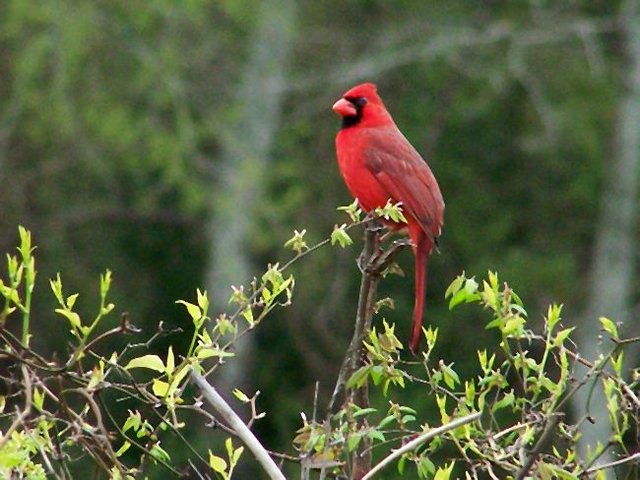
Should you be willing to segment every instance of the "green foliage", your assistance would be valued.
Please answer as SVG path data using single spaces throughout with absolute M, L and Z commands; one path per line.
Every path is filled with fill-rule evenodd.
M 243 447 L 234 448 L 231 438 L 226 438 L 225 445 L 227 456 L 227 460 L 214 454 L 209 449 L 209 465 L 213 471 L 221 475 L 224 480 L 231 479 L 234 470 L 245 448 Z
M 384 207 L 375 209 L 375 214 L 380 217 L 386 220 L 390 220 L 396 223 L 407 223 L 407 220 L 404 215 L 402 209 L 402 203 L 398 203 L 394 204 L 389 200 Z
M 86 453 L 109 478 L 134 478 L 144 469 L 147 462 L 161 466 L 166 472 L 179 475 L 178 466 L 173 464 L 173 455 L 163 445 L 163 436 L 176 436 L 182 440 L 196 461 L 208 466 L 222 478 L 230 478 L 245 448 L 235 447 L 229 437 L 225 443 L 227 461 L 210 451 L 208 457 L 197 451 L 180 432 L 185 429 L 187 411 L 195 411 L 208 420 L 213 417 L 201 407 L 195 393 L 187 390 L 187 376 L 191 369 L 211 372 L 235 354 L 230 350 L 239 337 L 255 327 L 275 308 L 290 305 L 294 283 L 293 276 L 285 276 L 277 264 L 269 266 L 260 279 L 253 282 L 248 295 L 240 288 L 235 290 L 230 301 L 238 307 L 235 314 L 212 319 L 208 314 L 209 304 L 206 292 L 197 290 L 196 303 L 180 300 L 193 326 L 189 347 L 183 352 L 176 352 L 171 344 L 163 356 L 148 352 L 157 337 L 166 335 L 162 326 L 144 342 L 130 342 L 107 358 L 99 353 L 99 346 L 111 337 L 141 334 L 124 315 L 118 326 L 112 326 L 109 314 L 116 308 L 108 299 L 113 278 L 110 270 L 100 276 L 99 303 L 95 317 L 89 323 L 76 311 L 79 294 L 65 295 L 61 274 L 49 282 L 58 307 L 54 310 L 69 329 L 69 357 L 63 362 L 48 360 L 29 347 L 29 300 L 34 288 L 35 274 L 30 232 L 20 227 L 19 257 L 8 257 L 8 281 L 0 291 L 5 302 L 4 321 L 8 326 L 22 317 L 23 340 L 16 339 L 3 325 L 0 331 L 4 357 L 16 361 L 15 381 L 21 388 L 11 396 L 2 396 L 3 424 L 0 440 L 0 473 L 7 478 L 44 478 L 50 475 L 66 479 L 77 461 Z M 131 405 L 126 417 L 121 419 L 108 400 L 113 393 Z M 236 394 L 241 400 L 250 404 L 254 413 L 252 421 L 264 417 L 256 408 L 257 394 L 250 398 L 238 390 Z
M 440 329 L 429 327 L 423 329 L 426 346 L 419 361 L 406 361 L 393 324 L 382 318 L 382 330 L 374 327 L 366 333 L 362 363 L 345 382 L 349 392 L 365 391 L 388 406 L 360 406 L 353 395 L 337 411 L 320 420 L 302 415 L 303 423 L 292 442 L 298 456 L 281 454 L 300 464 L 302 470 L 323 470 L 352 478 L 349 459 L 364 446 L 386 454 L 377 469 L 395 461 L 399 473 L 427 479 L 449 479 L 462 468 L 469 479 L 485 473 L 498 478 L 546 477 L 576 479 L 602 471 L 595 462 L 607 449 L 617 449 L 623 464 L 633 459 L 624 437 L 638 422 L 640 402 L 625 378 L 624 347 L 638 339 L 621 339 L 615 322 L 603 317 L 599 320 L 613 345 L 610 351 L 594 360 L 582 358 L 571 343 L 572 328 L 562 328 L 561 305 L 549 306 L 541 333 L 529 328 L 527 311 L 520 297 L 491 271 L 481 282 L 462 274 L 453 281 L 446 292 L 450 308 L 477 307 L 488 317 L 484 328 L 496 332 L 494 341 L 476 353 L 475 374 L 462 373 L 455 363 L 439 356 Z M 112 478 L 133 478 L 155 464 L 170 474 L 179 475 L 174 452 L 165 446 L 169 437 L 179 438 L 189 451 L 193 469 L 207 468 L 220 478 L 231 479 L 245 449 L 232 443 L 233 430 L 225 430 L 224 451 L 198 449 L 181 433 L 192 420 L 187 411 L 217 422 L 216 416 L 206 411 L 188 383 L 190 370 L 208 374 L 233 358 L 235 341 L 263 323 L 277 308 L 291 305 L 295 280 L 285 269 L 305 255 L 330 242 L 331 237 L 310 248 L 294 248 L 295 256 L 286 265 L 272 264 L 247 287 L 234 287 L 229 303 L 235 307 L 235 313 L 210 317 L 207 293 L 197 289 L 195 302 L 179 300 L 192 324 L 191 341 L 183 352 L 170 344 L 163 355 L 148 351 L 157 338 L 168 333 L 161 327 L 145 341 L 130 342 L 107 357 L 96 348 L 109 337 L 141 335 L 125 315 L 117 326 L 109 325 L 115 307 L 108 299 L 113 279 L 110 270 L 100 276 L 97 313 L 89 322 L 77 310 L 78 294 L 65 295 L 61 274 L 50 280 L 58 317 L 69 329 L 69 352 L 65 362 L 52 362 L 30 348 L 27 294 L 34 291 L 35 269 L 30 232 L 20 228 L 19 257 L 8 257 L 8 281 L 1 283 L 6 325 L 22 318 L 23 340 L 16 338 L 3 326 L 0 330 L 4 356 L 16 362 L 14 383 L 21 385 L 18 393 L 0 398 L 5 422 L 0 439 L 0 468 L 3 475 L 34 478 L 68 475 L 78 454 L 88 454 L 99 469 Z M 602 383 L 612 434 L 583 458 L 577 450 L 579 420 L 566 417 L 563 407 L 581 388 L 590 388 L 594 381 Z M 409 385 L 430 402 L 438 417 L 429 418 L 415 405 L 398 400 Z M 258 391 L 252 397 L 235 388 L 234 397 L 251 408 L 250 424 L 265 417 L 257 408 Z M 128 414 L 122 418 L 106 400 L 112 393 L 127 400 Z M 570 381 L 577 361 L 590 367 L 585 377 Z M 345 231 L 358 223 L 344 226 Z
M 303 424 L 294 440 L 294 445 L 302 454 L 311 456 L 313 468 L 326 468 L 328 458 L 334 473 L 349 476 L 349 455 L 363 438 L 369 438 L 373 448 L 388 451 L 390 445 L 401 446 L 433 429 L 433 420 L 421 418 L 412 406 L 401 406 L 395 399 L 409 384 L 418 385 L 422 396 L 431 399 L 439 414 L 439 421 L 443 426 L 476 412 L 482 412 L 481 419 L 447 431 L 404 453 L 397 461 L 398 472 L 407 474 L 407 463 L 413 463 L 420 479 L 451 479 L 455 468 L 465 472 L 465 478 L 476 478 L 485 473 L 494 478 L 550 478 L 577 479 L 602 471 L 594 463 L 605 449 L 614 448 L 629 461 L 633 459 L 623 438 L 633 424 L 637 426 L 640 403 L 623 377 L 623 345 L 612 322 L 601 319 L 604 328 L 611 336 L 613 347 L 610 353 L 590 362 L 573 349 L 570 339 L 573 328 L 561 328 L 561 305 L 549 306 L 542 333 L 536 333 L 528 328 L 527 313 L 519 296 L 505 283 L 500 284 L 497 274 L 489 272 L 487 279 L 480 282 L 463 274 L 456 278 L 447 290 L 451 308 L 467 303 L 476 305 L 490 313 L 485 328 L 498 331 L 495 343 L 477 352 L 476 375 L 460 376 L 454 364 L 433 356 L 438 343 L 438 329 L 424 328 L 426 346 L 420 362 L 406 362 L 401 356 L 402 345 L 396 337 L 393 326 L 383 319 L 384 333 L 377 333 L 373 327 L 365 343 L 367 355 L 363 365 L 349 379 L 346 387 L 361 388 L 368 384 L 388 400 L 391 407 L 386 411 L 349 404 L 323 422 L 309 421 L 303 415 Z M 588 388 L 594 382 L 603 383 L 613 437 L 587 457 L 581 457 L 577 449 L 578 434 L 577 425 L 584 419 L 569 419 L 563 407 L 582 388 Z M 569 381 L 577 361 L 589 365 L 589 373 L 583 378 Z M 359 418 L 365 416 L 364 426 Z
M 341 226 L 334 226 L 334 230 L 331 234 L 331 245 L 339 244 L 343 248 L 352 244 L 353 242 L 345 230 L 346 224 L 342 224 Z

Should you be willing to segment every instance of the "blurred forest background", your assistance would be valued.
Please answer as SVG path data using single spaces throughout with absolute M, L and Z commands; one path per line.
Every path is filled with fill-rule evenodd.
M 482 275 L 494 269 L 521 294 L 533 321 L 541 320 L 551 299 L 565 304 L 565 323 L 581 325 L 577 336 L 590 356 L 598 350 L 598 314 L 624 321 L 627 334 L 637 334 L 638 283 L 635 275 L 640 112 L 640 13 L 636 0 L 483 1 L 367 0 L 226 0 L 74 1 L 2 0 L 0 6 L 0 248 L 5 253 L 16 246 L 18 223 L 32 230 L 38 249 L 40 291 L 48 291 L 47 280 L 61 271 L 67 290 L 81 292 L 81 304 L 90 310 L 98 295 L 98 274 L 108 267 L 114 272 L 113 302 L 137 325 L 153 332 L 159 322 L 188 329 L 190 323 L 176 299 L 193 300 L 196 287 L 206 288 L 215 301 L 213 312 L 224 312 L 232 288 L 260 273 L 266 263 L 289 258 L 282 246 L 295 229 L 306 229 L 309 245 L 328 236 L 334 225 L 347 220 L 336 208 L 351 201 L 337 171 L 333 141 L 340 122 L 330 107 L 349 86 L 373 80 L 400 128 L 431 165 L 447 203 L 440 253 L 431 259 L 426 320 L 440 328 L 442 357 L 463 369 L 490 334 L 476 317 L 449 313 L 442 294 L 459 272 Z M 355 263 L 362 242 L 358 231 L 355 245 L 345 250 L 322 248 L 296 267 L 295 305 L 274 315 L 245 342 L 238 356 L 211 382 L 261 392 L 259 406 L 268 413 L 255 427 L 269 448 L 289 452 L 301 410 L 311 413 L 316 380 L 323 400 L 330 393 L 352 331 L 359 276 Z M 384 279 L 379 294 L 395 298 L 396 310 L 385 313 L 406 339 L 413 300 L 413 257 L 405 252 L 399 260 L 408 276 Z M 64 320 L 50 316 L 55 302 L 39 296 L 34 308 L 35 349 L 65 351 Z

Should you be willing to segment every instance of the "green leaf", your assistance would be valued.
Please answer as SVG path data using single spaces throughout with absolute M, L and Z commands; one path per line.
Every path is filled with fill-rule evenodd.
M 443 395 L 440 395 L 436 394 L 436 401 L 441 416 L 441 420 L 443 424 L 448 423 L 450 418 L 446 410 L 447 397 Z
M 125 367 L 125 369 L 140 368 L 144 368 L 154 370 L 163 373 L 165 372 L 165 367 L 163 362 L 158 355 L 148 354 L 150 355 L 146 355 L 132 359 L 128 363 Z
M 175 360 L 173 350 L 171 345 L 170 345 L 168 350 L 167 359 L 165 370 L 168 375 L 172 374 L 175 368 Z
M 36 387 L 33 391 L 33 404 L 39 412 L 43 410 L 44 400 L 44 394 L 37 388 Z
M 394 421 L 396 417 L 392 415 L 387 415 L 383 420 L 382 419 L 378 425 L 378 428 L 381 429 L 385 427 L 390 423 Z
M 386 439 L 384 433 L 379 430 L 375 429 L 372 429 L 367 435 L 370 439 L 375 440 L 382 442 L 386 441 Z
M 375 385 L 379 385 L 383 377 L 385 372 L 383 367 L 380 365 L 375 365 L 370 368 L 370 375 L 372 380 Z
M 431 350 L 434 348 L 437 341 L 438 335 L 438 328 L 433 329 L 430 325 L 426 330 L 423 327 L 423 333 L 424 333 L 428 349 Z
M 134 431 L 138 431 L 142 423 L 141 414 L 137 410 L 133 412 L 129 410 L 129 416 L 125 422 L 122 428 L 123 432 L 127 432 L 132 427 Z
M 473 277 L 469 279 L 465 279 L 464 287 L 457 291 L 452 297 L 449 303 L 449 309 L 452 310 L 456 306 L 462 302 L 469 303 L 476 301 L 482 297 L 478 293 L 478 284 Z
M 197 299 L 198 305 L 203 313 L 207 311 L 209 306 L 209 302 L 206 289 L 203 293 L 198 287 L 197 292 Z
M 548 307 L 548 311 L 546 320 L 548 325 L 549 332 L 553 331 L 553 330 L 556 325 L 561 319 L 561 313 L 563 306 L 561 305 L 553 304 Z
M 455 388 L 455 385 L 460 383 L 459 377 L 455 371 L 448 365 L 442 364 L 441 367 L 442 373 L 443 371 L 444 380 L 448 387 L 452 389 Z
M 498 299 L 497 294 L 495 290 L 490 287 L 489 282 L 483 281 L 483 288 L 481 296 L 484 303 L 495 309 Z
M 456 294 L 462 287 L 466 278 L 464 272 L 462 274 L 457 277 L 456 278 L 448 287 L 445 293 L 445 299 Z
M 308 250 L 308 246 L 305 241 L 304 237 L 306 233 L 306 229 L 301 230 L 303 231 L 294 230 L 294 235 L 290 239 L 285 242 L 284 247 L 295 251 L 299 256 L 304 250 Z
M 575 328 L 576 327 L 570 327 L 572 328 L 567 328 L 560 331 L 558 333 L 555 338 L 553 343 L 553 347 L 560 347 L 566 339 Z
M 227 468 L 227 464 L 225 460 L 221 457 L 214 455 L 209 449 L 209 465 L 215 472 L 223 474 L 226 473 Z
M 237 463 L 244 450 L 244 446 L 241 446 L 234 450 L 233 455 L 230 457 L 232 466 L 235 466 Z
M 155 395 L 159 397 L 164 398 L 167 394 L 169 390 L 169 383 L 163 381 L 156 378 L 156 379 L 153 380 L 152 386 L 152 390 Z
M 398 471 L 401 475 L 404 473 L 407 457 L 407 455 L 405 454 L 398 460 L 397 467 Z
M 495 413 L 495 412 L 499 410 L 510 406 L 514 404 L 515 401 L 515 397 L 513 391 L 511 391 L 508 393 L 500 400 L 493 405 L 491 411 Z
M 23 227 L 19 225 L 20 246 L 18 250 L 21 254 L 22 257 L 25 261 L 30 258 L 32 251 L 33 251 L 31 237 L 31 232 Z
M 355 434 L 353 434 L 348 437 L 348 452 L 352 452 L 356 449 L 360 442 L 363 436 L 359 433 Z
M 391 200 L 388 200 L 386 204 L 383 208 L 375 208 L 375 214 L 387 220 L 391 220 L 396 223 L 407 223 L 406 217 L 404 215 L 402 209 L 402 202 L 400 202 L 393 204 Z
M 368 408 L 364 408 L 359 410 L 353 414 L 353 418 L 358 418 L 358 417 L 367 415 L 373 413 L 377 412 L 377 409 L 370 407 Z
M 202 316 L 202 312 L 198 306 L 183 300 L 179 300 L 174 303 L 176 303 L 183 304 L 186 308 L 194 323 L 194 324 L 200 320 Z
M 79 329 L 81 326 L 81 322 L 80 318 L 78 314 L 68 309 L 64 308 L 59 308 L 54 311 L 58 313 L 66 318 L 74 329 Z
M 110 303 L 106 305 L 100 310 L 101 315 L 105 315 L 111 312 L 115 307 L 116 306 L 112 303 Z
M 370 368 L 369 366 L 363 366 L 358 369 L 347 381 L 347 388 L 351 388 L 355 387 L 359 388 L 363 386 L 366 382 L 369 374 Z
M 499 317 L 493 319 L 488 323 L 486 324 L 485 329 L 486 330 L 493 328 L 502 328 L 504 321 L 504 319 Z
M 237 388 L 236 387 L 233 391 L 234 397 L 235 395 L 241 402 L 246 403 L 250 402 L 250 398 L 239 389 Z
M 225 441 L 225 447 L 229 458 L 233 458 L 234 451 L 233 442 L 231 438 L 229 436 Z
M 255 319 L 251 307 L 247 307 L 244 311 L 243 309 L 242 315 L 249 324 L 249 325 L 253 326 L 255 323 Z
M 413 408 L 406 406 L 400 405 L 402 406 L 398 406 L 398 410 L 401 412 L 405 413 L 409 413 L 415 415 L 417 414 L 417 410 Z
M 171 379 L 172 389 L 173 390 L 177 389 L 180 384 L 189 372 L 189 370 L 188 366 L 183 364 L 180 368 L 178 368 Z
M 150 452 L 153 458 L 159 459 L 169 463 L 170 460 L 170 455 L 161 447 L 160 446 L 160 442 L 157 442 L 151 447 Z
M 71 295 L 67 298 L 66 303 L 67 309 L 72 310 L 79 295 L 78 293 Z
M 479 286 L 477 282 L 474 278 L 470 278 L 465 281 L 464 289 L 467 293 L 470 296 L 476 294 L 478 290 L 478 286 Z M 478 297 L 473 298 L 476 299 L 480 297 Z
M 197 349 L 196 355 L 198 359 L 204 359 L 216 356 L 222 358 L 229 357 L 233 357 L 236 353 L 228 352 L 223 350 L 218 347 L 202 347 Z
M 601 324 L 603 329 L 612 337 L 615 339 L 618 339 L 618 332 L 616 324 L 611 320 L 605 317 L 600 317 L 599 320 Z
M 470 408 L 473 408 L 475 397 L 476 390 L 475 389 L 475 385 L 473 381 L 473 380 L 469 381 L 465 381 L 465 401 L 466 405 Z
M 56 299 L 60 305 L 64 305 L 64 301 L 62 298 L 62 280 L 60 279 L 60 275 L 59 271 L 57 276 L 56 276 L 55 280 L 49 280 L 49 285 L 51 285 L 51 289 Z
M 488 271 L 488 276 L 490 285 L 493 289 L 497 289 L 498 287 L 499 282 L 497 273 L 490 271 Z
M 453 460 L 448 466 L 444 468 L 440 467 L 436 472 L 434 478 L 434 480 L 449 480 L 450 477 L 454 467 L 455 463 Z
M 458 292 L 454 294 L 449 302 L 449 310 L 451 310 L 466 300 L 467 296 L 466 292 L 463 290 L 459 290 Z
M 349 235 L 345 231 L 346 224 L 343 224 L 340 226 L 335 225 L 330 237 L 331 245 L 335 245 L 337 243 L 343 248 L 344 248 L 352 244 L 353 242 Z
M 432 461 L 425 455 L 420 457 L 417 467 L 419 474 L 423 478 L 429 478 L 433 475 L 436 470 L 436 468 Z
M 413 415 L 404 415 L 402 418 L 402 423 L 405 424 L 410 423 L 416 420 L 416 417 Z
M 502 330 L 503 334 L 507 336 L 513 336 L 517 338 L 521 337 L 523 333 L 522 327 L 526 324 L 526 320 L 520 316 L 510 316 L 507 320 Z
M 101 297 L 104 301 L 110 288 L 111 283 L 112 279 L 112 273 L 108 268 L 105 272 L 105 274 L 100 276 L 100 285 Z
M 620 352 L 617 357 L 611 356 L 610 361 L 615 372 L 619 377 L 621 375 L 624 357 L 624 351 L 620 351 Z
M 261 293 L 262 299 L 265 305 L 269 305 L 272 298 L 272 295 L 269 289 L 266 286 L 262 288 Z
M 342 206 L 337 208 L 338 211 L 344 211 L 350 218 L 353 223 L 359 222 L 362 212 L 358 205 L 357 199 L 350 204 L 346 206 Z
M 131 445 L 129 441 L 124 441 L 124 442 L 120 448 L 115 452 L 117 457 L 119 457 L 123 455 L 130 447 Z

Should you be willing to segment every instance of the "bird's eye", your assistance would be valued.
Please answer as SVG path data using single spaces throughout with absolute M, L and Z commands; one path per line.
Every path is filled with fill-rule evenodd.
M 365 98 L 367 97 L 358 97 L 353 102 L 356 106 L 361 107 L 365 106 L 368 102 L 369 101 Z

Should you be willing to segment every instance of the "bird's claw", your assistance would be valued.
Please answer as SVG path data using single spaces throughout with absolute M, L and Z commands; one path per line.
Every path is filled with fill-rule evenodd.
M 399 240 L 395 240 L 387 250 L 380 248 L 375 254 L 371 256 L 370 260 L 363 270 L 361 263 L 358 268 L 361 268 L 362 273 L 366 273 L 372 275 L 380 275 L 392 263 L 395 256 L 402 249 L 407 246 L 412 246 L 413 244 L 409 238 L 404 238 Z

